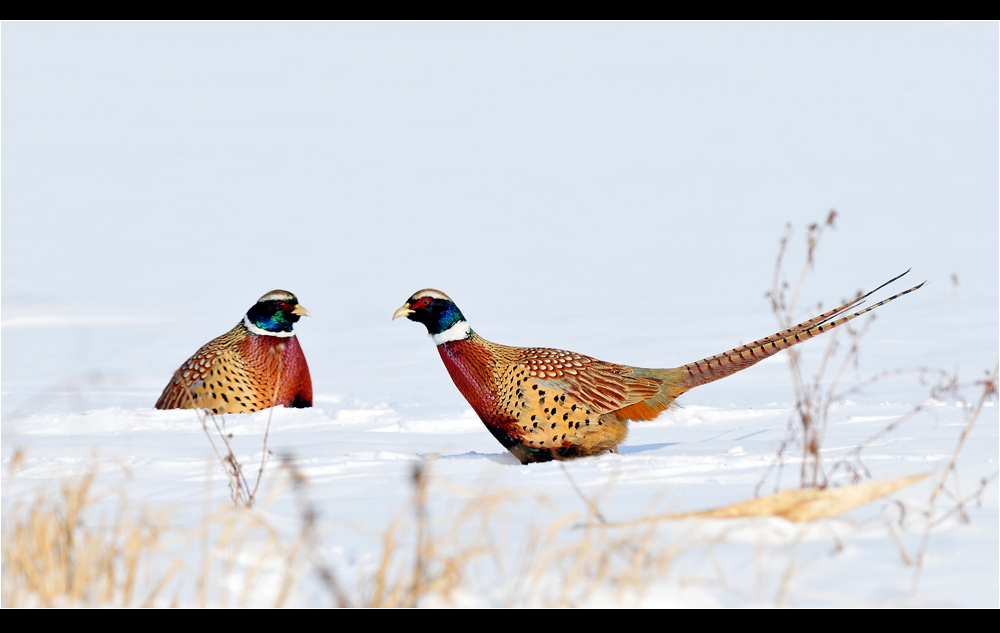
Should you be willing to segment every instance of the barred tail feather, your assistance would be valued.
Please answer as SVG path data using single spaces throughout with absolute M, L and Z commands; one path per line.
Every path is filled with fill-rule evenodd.
M 787 348 L 831 330 L 898 298 L 922 287 L 927 281 L 894 295 L 860 311 L 844 316 L 850 310 L 861 305 L 866 298 L 909 272 L 909 270 L 881 285 L 874 290 L 835 309 L 806 321 L 786 330 L 720 354 L 703 359 L 679 368 L 680 377 L 674 386 L 678 391 L 678 395 L 694 387 L 720 379 L 750 366 Z

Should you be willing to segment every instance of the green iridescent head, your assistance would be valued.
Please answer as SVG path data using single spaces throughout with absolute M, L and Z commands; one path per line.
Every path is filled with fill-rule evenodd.
M 287 336 L 292 335 L 293 324 L 299 320 L 301 316 L 311 316 L 309 312 L 299 304 L 297 298 L 292 293 L 282 290 L 274 290 L 264 295 L 248 310 L 244 319 L 244 323 L 251 332 L 262 335 Z

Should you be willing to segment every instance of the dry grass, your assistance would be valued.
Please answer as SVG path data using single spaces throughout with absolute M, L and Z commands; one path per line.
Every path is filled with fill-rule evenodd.
M 146 606 L 151 604 L 178 570 L 176 564 L 160 570 L 156 565 L 167 523 L 163 513 L 143 512 L 136 518 L 128 516 L 125 503 L 119 503 L 114 516 L 94 518 L 94 506 L 102 499 L 94 491 L 96 467 L 77 479 L 65 481 L 54 497 L 39 492 L 27 508 L 16 504 L 5 513 L 2 546 L 2 606 L 7 607 L 30 606 Z M 23 458 L 19 456 L 12 461 L 15 468 Z
M 996 366 L 982 380 L 976 381 L 971 385 L 963 385 L 956 379 L 944 387 L 942 391 L 934 392 L 933 397 L 942 399 L 948 396 L 960 402 L 966 413 L 962 431 L 951 457 L 940 479 L 933 489 L 924 515 L 925 525 L 920 544 L 913 559 L 915 569 L 910 593 L 916 592 L 920 580 L 930 542 L 931 529 L 956 514 L 962 523 L 969 523 L 969 518 L 965 508 L 971 503 L 980 501 L 983 493 L 987 487 L 998 479 L 997 471 L 977 482 L 970 493 L 962 493 L 956 468 L 959 455 L 986 402 L 998 400 L 998 377 L 1000 366 Z M 980 388 L 980 394 L 973 405 L 963 398 L 963 387 Z M 949 500 L 949 506 L 939 513 L 936 506 L 942 496 Z M 904 551 L 904 560 L 909 560 Z
M 666 578 L 677 553 L 704 543 L 688 543 L 682 548 L 657 538 L 657 527 L 649 525 L 614 528 L 600 519 L 599 503 L 588 499 L 582 512 L 570 512 L 544 525 L 517 525 L 516 530 L 527 528 L 516 549 L 511 547 L 504 536 L 504 528 L 512 527 L 512 517 L 524 514 L 524 505 L 534 503 L 538 511 L 550 503 L 544 498 L 527 499 L 509 492 L 486 493 L 442 482 L 432 490 L 433 462 L 422 462 L 414 467 L 412 504 L 384 533 L 382 553 L 377 567 L 369 578 L 363 605 L 373 607 L 445 606 L 461 602 L 463 589 L 482 588 L 482 578 L 497 578 L 494 594 L 478 598 L 509 607 L 572 607 L 593 603 L 596 594 L 611 600 L 635 600 L 655 582 Z M 465 499 L 454 508 L 434 514 L 427 501 L 432 497 Z
M 707 510 L 667 514 L 640 519 L 629 523 L 649 522 L 695 518 L 724 519 L 759 517 L 779 517 L 792 522 L 802 523 L 835 517 L 925 479 L 927 474 L 828 488 L 813 487 L 779 492 L 765 497 L 759 497 L 718 508 Z
M 467 580 L 466 573 L 479 560 L 497 553 L 490 527 L 496 517 L 512 498 L 508 495 L 473 493 L 462 507 L 448 518 L 443 529 L 432 517 L 429 505 L 432 461 L 416 463 L 412 472 L 413 499 L 409 508 L 391 522 L 382 539 L 382 550 L 378 565 L 361 591 L 364 607 L 415 607 L 427 596 L 441 596 L 446 602 Z M 412 521 L 406 518 L 412 512 Z M 412 542 L 407 535 L 413 535 Z
M 119 489 L 96 493 L 98 468 L 64 483 L 56 497 L 39 494 L 29 504 L 12 506 L 4 515 L 2 559 L 2 603 L 4 607 L 161 606 L 239 607 L 286 606 L 307 573 L 315 572 L 328 593 L 332 606 L 354 606 L 318 553 L 317 516 L 305 492 L 305 479 L 290 460 L 284 460 L 282 471 L 295 486 L 301 522 L 298 534 L 283 539 L 258 510 L 231 507 L 205 514 L 196 529 L 172 525 L 169 513 L 132 508 Z M 421 463 L 413 469 L 413 503 L 385 531 L 378 567 L 361 577 L 358 605 L 369 607 L 404 607 L 451 604 L 466 588 L 477 587 L 483 574 L 504 580 L 505 593 L 495 599 L 508 606 L 579 606 L 597 591 L 633 593 L 665 575 L 677 550 L 656 540 L 654 527 L 609 528 L 597 520 L 596 502 L 586 512 L 567 514 L 549 525 L 531 527 L 514 562 L 495 526 L 505 524 L 507 514 L 526 500 L 510 493 L 483 494 L 446 484 L 432 490 L 432 463 Z M 444 513 L 430 511 L 431 494 L 440 499 L 457 497 L 465 499 Z M 115 502 L 115 511 L 106 520 L 100 516 L 108 500 Z M 272 495 L 287 494 L 284 486 Z
M 787 349 L 795 400 L 795 422 L 790 424 L 788 437 L 777 450 L 775 463 L 779 469 L 786 449 L 797 443 L 803 448 L 799 479 L 801 488 L 823 486 L 827 484 L 820 457 L 830 407 L 836 401 L 835 390 L 846 369 L 857 362 L 860 339 L 871 320 L 869 318 L 860 332 L 851 322 L 827 335 L 828 343 L 815 377 L 810 381 L 805 378 L 799 349 L 795 347 Z M 787 246 L 792 234 L 792 226 L 788 225 L 780 243 L 771 290 L 768 294 L 776 318 L 782 331 L 795 324 L 795 309 L 806 280 L 815 263 L 815 253 L 824 231 L 835 228 L 837 212 L 831 209 L 824 222 L 808 225 L 806 235 L 806 257 L 793 291 L 790 282 L 782 277 L 782 267 Z M 838 352 L 838 338 L 843 328 L 852 341 L 833 379 L 824 384 L 827 368 L 835 359 Z M 769 468 L 758 486 L 758 491 L 771 470 Z
M 39 494 L 33 502 L 4 512 L 2 606 L 127 606 L 278 607 L 301 603 L 301 582 L 314 572 L 330 598 L 321 603 L 334 606 L 396 607 L 467 605 L 470 599 L 489 606 L 552 607 L 641 604 L 661 587 L 705 586 L 756 603 L 785 604 L 795 575 L 802 568 L 798 550 L 807 528 L 785 536 L 766 536 L 765 524 L 718 522 L 719 517 L 778 516 L 813 521 L 818 516 L 832 516 L 889 491 L 871 484 L 781 493 L 774 498 L 778 506 L 761 509 L 757 500 L 696 516 L 641 516 L 631 522 L 606 522 L 600 506 L 614 496 L 612 487 L 588 497 L 565 474 L 582 499 L 578 510 L 538 524 L 528 518 L 549 505 L 544 497 L 527 498 L 506 491 L 488 492 L 434 479 L 432 461 L 417 463 L 411 478 L 412 500 L 383 533 L 380 557 L 372 570 L 360 569 L 356 599 L 345 594 L 332 569 L 319 555 L 319 517 L 308 496 L 308 483 L 291 459 L 282 460 L 280 486 L 261 499 L 262 508 L 294 490 L 300 521 L 298 534 L 280 534 L 258 509 L 230 508 L 206 513 L 198 528 L 173 527 L 167 514 L 140 510 L 135 520 L 119 491 L 95 494 L 95 470 L 65 485 L 52 499 Z M 761 528 L 754 556 L 756 589 L 731 584 L 715 551 L 726 543 L 732 530 L 756 529 Z M 996 387 L 995 371 L 977 405 L 970 406 L 965 438 L 984 403 Z M 948 467 L 934 490 L 934 499 L 959 491 L 946 485 L 954 468 Z M 119 493 L 119 507 L 108 520 L 99 519 L 102 504 Z M 663 530 L 664 519 L 692 519 L 682 530 Z M 926 537 L 917 553 L 909 557 L 918 571 L 927 544 Z M 928 514 L 928 539 L 931 520 L 939 521 L 955 508 Z M 509 528 L 519 534 L 512 548 L 506 537 Z M 483 582 L 495 578 L 492 592 Z M 696 520 L 715 517 L 711 525 Z M 811 516 L 798 516 L 806 508 Z
M 835 474 L 846 470 L 854 484 L 872 476 L 860 458 L 862 451 L 926 409 L 927 405 L 947 390 L 943 387 L 954 380 L 945 370 L 923 367 L 888 370 L 859 381 L 852 387 L 841 390 L 841 385 L 849 369 L 858 369 L 861 340 L 875 317 L 874 313 L 862 322 L 848 322 L 826 335 L 827 345 L 812 379 L 806 379 L 800 348 L 794 347 L 787 349 L 795 403 L 793 416 L 789 423 L 788 434 L 777 450 L 772 466 L 765 471 L 757 487 L 757 495 L 770 476 L 775 475 L 775 492 L 780 482 L 780 472 L 788 449 L 796 445 L 801 448 L 799 483 L 801 488 L 826 488 Z M 861 442 L 843 458 L 830 465 L 823 462 L 821 454 L 832 407 L 886 379 L 908 374 L 916 376 L 920 384 L 937 383 L 926 399 L 870 437 Z M 785 329 L 795 323 L 795 309 L 806 280 L 815 263 L 815 254 L 824 232 L 834 228 L 838 212 L 831 210 L 823 222 L 809 225 L 806 232 L 806 256 L 794 288 L 781 274 L 785 254 L 792 232 L 790 224 L 780 241 L 771 290 L 767 293 L 780 328 Z M 843 335 L 849 339 L 846 351 L 842 352 L 840 339 Z
M 304 530 L 287 544 L 259 511 L 231 508 L 206 513 L 196 528 L 172 525 L 169 511 L 134 507 L 119 487 L 98 491 L 96 464 L 81 476 L 63 481 L 57 494 L 38 493 L 28 504 L 14 503 L 4 511 L 2 531 L 2 589 L 0 599 L 3 607 L 134 607 L 196 604 L 200 606 L 284 606 L 307 567 L 308 532 Z M 19 452 L 12 461 L 12 478 L 24 455 Z
M 847 369 L 857 367 L 861 339 L 874 314 L 859 329 L 849 322 L 843 328 L 851 342 L 831 378 L 825 375 L 838 356 L 837 329 L 832 333 L 816 374 L 811 382 L 805 379 L 800 356 L 796 348 L 787 349 L 795 396 L 795 415 L 786 438 L 776 453 L 774 465 L 766 471 L 757 486 L 758 493 L 768 476 L 783 463 L 783 455 L 790 446 L 798 443 L 802 448 L 800 484 L 804 491 L 827 488 L 832 477 L 842 472 L 849 474 L 856 489 L 862 479 L 872 477 L 862 460 L 862 452 L 918 415 L 930 412 L 935 404 L 945 401 L 956 402 L 967 414 L 951 459 L 931 493 L 926 508 L 913 508 L 899 504 L 902 517 L 908 513 L 922 515 L 925 523 L 920 544 L 912 555 L 905 548 L 892 525 L 888 525 L 888 531 L 904 564 L 915 566 L 911 594 L 916 593 L 932 528 L 956 514 L 964 522 L 968 522 L 965 506 L 980 499 L 986 488 L 998 479 L 998 471 L 977 482 L 971 493 L 961 494 L 956 471 L 957 460 L 965 442 L 986 403 L 998 399 L 998 370 L 997 366 L 981 380 L 963 384 L 957 375 L 941 369 L 921 367 L 883 371 L 843 391 L 837 391 Z M 928 387 L 928 396 L 825 468 L 820 456 L 831 406 L 884 380 L 906 374 L 915 375 L 920 384 Z M 791 232 L 790 224 L 781 240 L 772 288 L 768 294 L 776 317 L 784 329 L 793 323 L 795 305 L 808 274 L 814 264 L 815 251 L 824 232 L 835 227 L 836 211 L 831 210 L 824 222 L 810 225 L 807 230 L 806 258 L 794 290 L 789 297 L 790 284 L 781 277 L 782 262 Z M 964 395 L 967 389 L 977 390 L 976 404 L 971 404 Z M 949 505 L 941 511 L 936 507 L 943 493 L 949 500 Z M 952 292 L 957 293 L 958 279 L 952 274 Z

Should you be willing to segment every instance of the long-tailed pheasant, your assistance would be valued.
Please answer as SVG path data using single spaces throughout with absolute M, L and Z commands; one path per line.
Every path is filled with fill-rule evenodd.
M 412 295 L 392 318 L 405 317 L 425 325 L 453 381 L 494 437 L 523 463 L 569 459 L 613 451 L 626 439 L 629 421 L 651 420 L 667 409 L 676 398 L 692 388 L 719 379 L 746 368 L 782 350 L 830 330 L 918 288 L 921 284 L 853 314 L 847 314 L 867 297 L 903 275 L 900 275 L 865 295 L 789 329 L 717 355 L 676 368 L 650 369 L 604 362 L 587 356 L 558 349 L 510 347 L 489 342 L 475 333 L 455 303 L 442 292 L 427 288 Z
M 312 389 L 310 373 L 300 345 L 292 329 L 301 316 L 311 316 L 293 294 L 283 290 L 274 290 L 262 296 L 247 312 L 241 321 L 228 332 L 205 344 L 177 370 L 155 405 L 156 409 L 205 408 L 215 414 L 252 412 L 278 405 L 301 408 L 312 406 Z

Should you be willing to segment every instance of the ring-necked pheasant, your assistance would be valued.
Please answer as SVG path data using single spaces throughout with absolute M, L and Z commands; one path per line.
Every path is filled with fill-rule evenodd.
M 697 386 L 723 378 L 791 346 L 828 331 L 916 289 L 923 283 L 853 314 L 846 314 L 873 293 L 899 278 L 901 274 L 868 294 L 777 334 L 682 367 L 665 369 L 651 369 L 611 363 L 558 349 L 510 347 L 489 342 L 474 332 L 455 303 L 446 294 L 430 288 L 416 292 L 394 313 L 393 318 L 404 317 L 424 324 L 433 340 L 453 381 L 495 438 L 523 463 L 575 458 L 614 450 L 626 438 L 629 421 L 651 420 L 667 409 L 678 396 Z
M 301 408 L 312 406 L 312 390 L 310 373 L 299 343 L 292 329 L 301 316 L 311 316 L 292 293 L 282 290 L 274 290 L 262 296 L 234 328 L 204 345 L 177 370 L 155 405 L 156 409 L 203 408 L 216 413 L 248 413 L 278 405 Z

